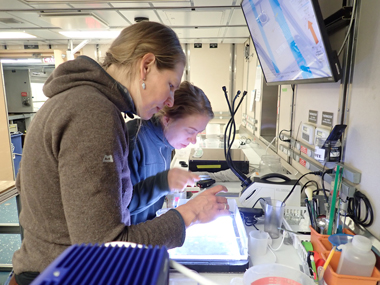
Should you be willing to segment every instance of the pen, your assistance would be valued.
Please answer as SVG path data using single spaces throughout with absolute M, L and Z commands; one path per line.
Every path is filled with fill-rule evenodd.
M 318 278 L 317 271 L 314 259 L 314 256 L 312 255 L 311 254 L 310 259 L 313 272 L 314 280 L 318 281 Z
M 334 246 L 331 251 L 328 257 L 327 258 L 327 259 L 323 266 L 324 270 L 326 270 L 333 256 L 336 249 L 336 246 Z

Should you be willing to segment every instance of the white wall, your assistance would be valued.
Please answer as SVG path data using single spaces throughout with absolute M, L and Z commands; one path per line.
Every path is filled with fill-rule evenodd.
M 282 129 L 283 130 L 291 130 L 291 122 L 292 116 L 291 116 L 293 93 L 292 86 L 290 85 L 282 85 L 281 87 L 280 85 L 279 105 L 280 111 L 279 109 L 278 120 L 278 132 L 280 133 Z M 278 153 L 280 157 L 284 159 L 286 161 L 288 161 L 288 156 L 283 153 L 284 152 L 279 151 Z M 288 148 L 289 148 L 289 143 L 278 140 L 278 145 L 281 144 Z M 290 132 L 284 131 L 283 131 L 281 135 L 285 135 L 288 137 L 290 136 Z
M 228 94 L 232 94 L 230 88 L 232 67 L 231 64 L 231 44 L 218 44 L 218 48 L 209 48 L 209 44 L 203 44 L 202 48 L 194 48 L 194 45 L 189 44 L 189 55 L 188 62 L 190 74 L 189 75 L 189 81 L 203 90 L 210 100 L 214 112 L 221 111 L 228 111 L 227 103 L 224 94 L 222 90 L 222 86 L 226 86 Z M 238 90 L 243 90 L 243 58 L 244 48 L 242 44 L 236 44 L 235 47 L 237 55 L 236 58 L 236 75 L 234 78 L 234 90 L 233 95 L 235 95 Z M 236 117 L 241 119 L 241 114 Z
M 104 59 L 106 52 L 108 49 L 110 45 L 110 44 L 104 45 L 106 44 L 99 44 L 97 49 L 96 45 L 92 44 L 88 44 L 82 48 L 82 54 L 87 56 L 90 57 L 96 61 L 102 62 Z
M 255 107 L 257 106 L 256 101 L 254 101 L 254 96 L 252 95 L 252 91 L 255 90 L 255 83 L 257 67 L 258 61 L 254 47 L 251 38 L 243 45 L 249 45 L 249 54 L 248 58 L 245 58 L 243 68 L 244 72 L 243 79 L 243 83 L 244 89 L 248 92 L 246 100 L 243 102 L 242 107 L 243 112 L 248 116 L 253 119 L 257 119 L 261 118 L 261 109 Z M 254 134 L 259 136 L 259 130 Z
M 347 164 L 359 169 L 362 173 L 362 180 L 358 188 L 369 198 L 374 209 L 375 217 L 374 223 L 369 229 L 371 233 L 380 239 L 380 200 L 378 199 L 379 191 L 380 152 L 379 148 L 380 134 L 378 130 L 378 125 L 380 121 L 380 68 L 380 58 L 379 54 L 380 44 L 380 20 L 378 16 L 378 11 L 380 11 L 380 1 L 361 1 L 359 20 L 359 26 L 357 42 L 357 48 L 352 86 L 351 103 L 350 101 L 348 116 L 348 127 L 345 158 Z

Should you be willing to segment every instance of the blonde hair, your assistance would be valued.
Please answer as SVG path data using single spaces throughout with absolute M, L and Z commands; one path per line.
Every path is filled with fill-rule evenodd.
M 179 89 L 176 90 L 174 96 L 174 105 L 171 107 L 166 106 L 161 110 L 154 115 L 161 119 L 164 115 L 175 120 L 179 119 L 196 114 L 205 115 L 212 119 L 214 116 L 211 105 L 210 101 L 202 90 L 187 81 L 183 81 L 180 85 Z
M 157 69 L 162 70 L 166 69 L 173 70 L 178 63 L 186 64 L 186 58 L 179 41 L 178 37 L 172 29 L 159 23 L 155 22 L 142 21 L 123 29 L 119 36 L 115 39 L 106 53 L 102 66 L 106 69 L 113 64 L 119 67 L 124 67 L 126 68 L 132 81 L 131 75 L 135 72 L 136 63 L 146 54 L 151 53 L 155 55 Z

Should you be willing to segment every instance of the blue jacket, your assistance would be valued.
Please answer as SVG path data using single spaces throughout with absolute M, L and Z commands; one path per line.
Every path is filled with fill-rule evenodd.
M 159 120 L 154 117 L 148 121 L 133 120 L 128 122 L 128 128 L 130 141 L 129 146 L 130 152 L 128 156 L 128 160 L 131 173 L 131 178 L 133 186 L 133 194 L 132 199 L 128 207 L 130 211 L 132 224 L 137 224 L 155 218 L 157 210 L 162 208 L 166 196 L 170 191 L 167 178 L 171 160 L 171 154 L 174 149 L 165 138 L 161 124 Z

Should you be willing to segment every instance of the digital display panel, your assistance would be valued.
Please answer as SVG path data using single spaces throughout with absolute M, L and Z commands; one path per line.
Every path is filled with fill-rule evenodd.
M 339 80 L 341 76 L 339 61 L 331 49 L 320 10 L 317 0 L 243 0 L 241 5 L 266 81 L 268 85 L 291 84 L 321 82 L 334 82 Z

